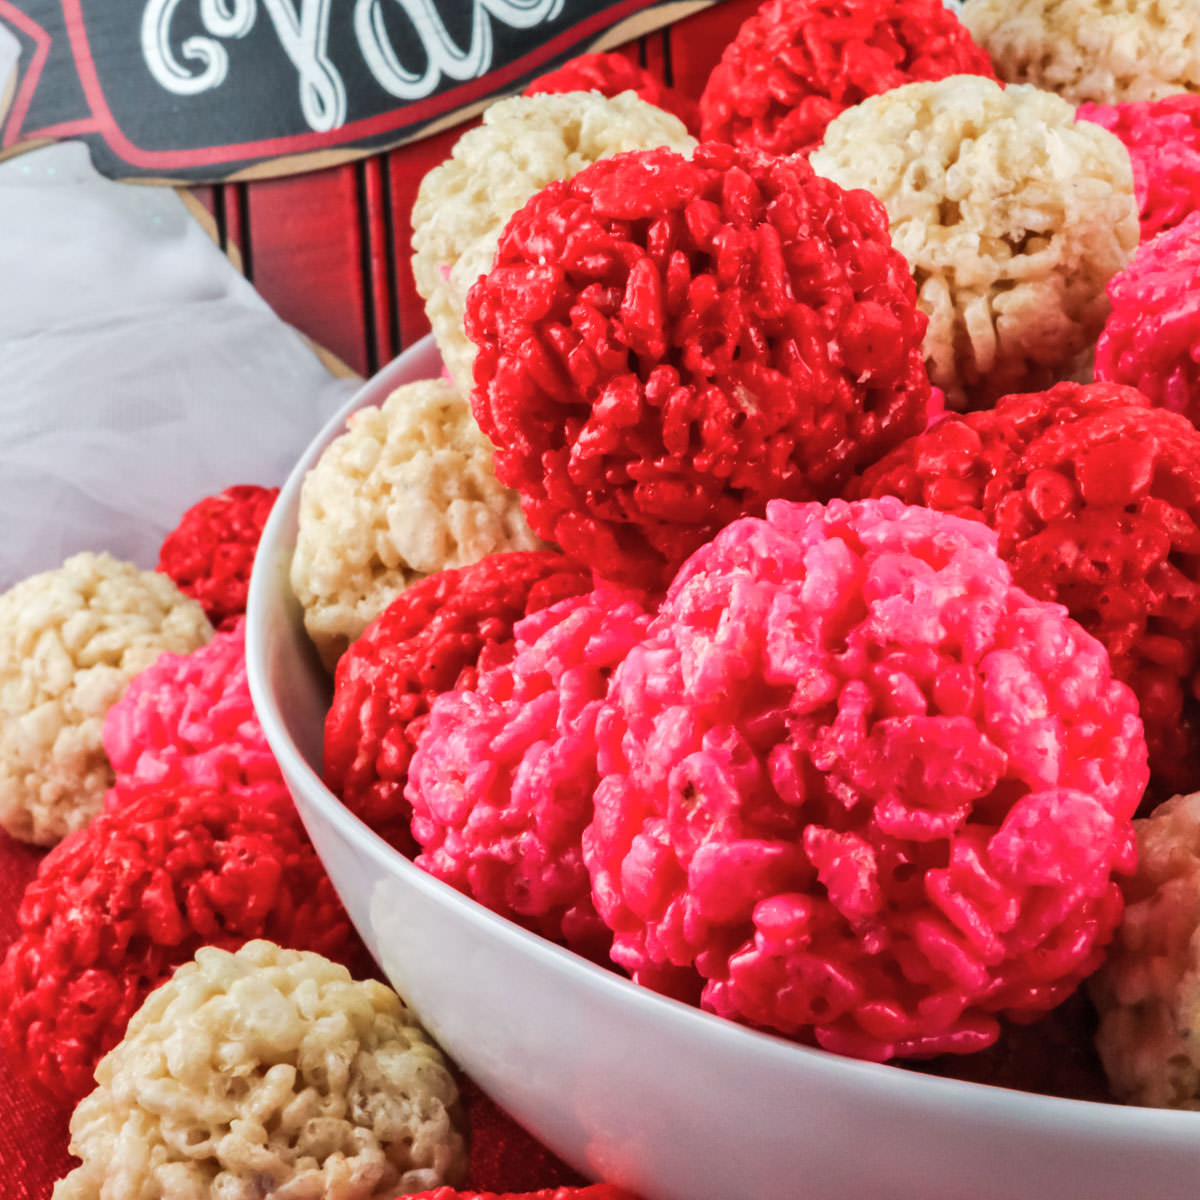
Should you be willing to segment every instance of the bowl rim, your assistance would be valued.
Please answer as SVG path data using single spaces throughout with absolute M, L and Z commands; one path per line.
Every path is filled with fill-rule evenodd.
M 252 702 L 269 745 L 287 779 L 302 781 L 306 800 L 343 839 L 389 873 L 398 874 L 419 891 L 456 910 L 463 919 L 524 954 L 534 955 L 560 972 L 583 972 L 590 986 L 620 995 L 622 1003 L 693 1025 L 694 1030 L 744 1052 L 748 1059 L 793 1059 L 808 1072 L 845 1082 L 857 1075 L 873 1090 L 895 1091 L 897 1103 L 968 1108 L 976 1120 L 1014 1126 L 1056 1124 L 1084 1129 L 1094 1136 L 1173 1141 L 1181 1133 L 1199 1131 L 1200 1112 L 1057 1096 L 926 1073 L 892 1063 L 854 1059 L 746 1026 L 650 990 L 520 926 L 422 870 L 372 830 L 329 790 L 292 737 L 269 683 L 265 629 L 280 551 L 292 549 L 294 513 L 305 476 L 327 445 L 345 430 L 347 418 L 358 409 L 380 403 L 402 382 L 430 377 L 413 373 L 429 362 L 435 376 L 440 362 L 431 333 L 416 342 L 362 384 L 315 435 L 282 486 L 262 533 L 249 585 L 245 625 L 247 676 Z

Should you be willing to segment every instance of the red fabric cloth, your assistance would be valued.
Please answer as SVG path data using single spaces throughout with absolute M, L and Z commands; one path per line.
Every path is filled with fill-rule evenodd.
M 54 1181 L 66 1173 L 74 1162 L 67 1150 L 69 1110 L 58 1106 L 22 1079 L 14 1064 L 0 1051 L 0 1177 L 7 1200 L 49 1200 Z M 17 935 L 16 914 L 24 888 L 33 877 L 45 851 L 16 842 L 0 831 L 0 954 Z
M 6 1200 L 49 1200 L 55 1183 L 77 1163 L 67 1151 L 70 1110 L 56 1105 L 22 1077 L 17 1067 L 0 1052 L 0 1192 Z M 463 1080 L 463 1094 L 471 1133 L 470 1178 L 472 1188 L 485 1191 L 518 1192 L 582 1183 L 582 1179 L 510 1119 L 469 1080 Z M 17 934 L 16 914 L 24 888 L 33 877 L 45 851 L 16 842 L 0 830 L 0 956 Z

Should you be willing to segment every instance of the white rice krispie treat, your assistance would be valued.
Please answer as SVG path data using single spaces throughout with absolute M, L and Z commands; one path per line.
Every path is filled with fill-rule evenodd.
M 458 1128 L 458 1091 L 445 1062 L 397 995 L 377 981 L 353 981 L 345 968 L 311 952 L 286 950 L 262 940 L 248 943 L 234 954 L 207 946 L 150 995 L 130 1020 L 125 1037 L 96 1067 L 97 1088 L 78 1105 L 71 1120 L 71 1152 L 83 1161 L 53 1191 L 54 1200 L 337 1200 L 383 1200 L 462 1181 L 466 1166 L 465 1142 Z
M 414 382 L 396 390 L 382 406 L 361 409 L 350 417 L 347 431 L 328 446 L 305 481 L 301 495 L 297 542 L 291 566 L 291 585 L 304 610 L 305 627 L 329 667 L 401 590 L 429 573 L 470 564 L 493 553 L 541 548 L 521 512 L 519 495 L 496 481 L 492 465 L 493 447 L 474 421 L 467 400 L 453 383 L 445 379 Z
M 449 158 L 423 178 L 412 214 L 413 274 L 447 369 L 465 392 L 470 390 L 475 349 L 463 329 L 466 295 L 477 278 L 490 270 L 502 230 L 511 215 L 551 181 L 570 178 L 592 162 L 621 152 L 665 146 L 689 155 L 696 143 L 678 118 L 628 92 L 609 99 L 594 91 L 512 97 L 491 105 L 483 114 L 483 123 L 460 137 Z
M 1030 86 L 1001 86 L 981 76 L 960 75 L 934 82 L 916 82 L 870 98 L 840 114 L 828 127 L 823 146 L 810 157 L 815 170 L 846 187 L 869 189 L 887 209 L 893 242 L 907 259 L 917 283 L 919 307 L 931 318 L 923 347 L 931 380 L 945 391 L 950 407 L 985 404 L 1008 392 L 1040 389 L 1071 375 L 1092 348 L 1110 309 L 1105 284 L 1129 260 L 1138 244 L 1139 230 L 1129 154 L 1118 138 L 1090 122 L 1075 122 L 1073 108 L 1059 97 Z
M 1135 878 L 1125 886 L 1126 910 L 1104 965 L 1091 982 L 1090 989 L 1100 1016 L 1097 1045 L 1114 1094 L 1123 1101 L 1151 1106 L 1200 1110 L 1200 793 L 1175 797 L 1158 807 L 1149 818 L 1136 821 L 1139 861 Z
M 0 596 L 0 825 L 19 840 L 50 846 L 88 823 L 101 810 L 104 794 L 115 778 L 102 744 L 103 719 L 134 677 L 166 651 L 184 655 L 207 643 L 214 633 L 199 603 L 183 594 L 169 577 L 102 554 L 78 553 L 58 568 L 29 577 Z
M 1008 82 L 1031 83 L 1060 95 L 1075 104 L 1090 101 L 1101 103 L 1154 100 L 1179 92 L 1200 90 L 1200 4 L 1195 0 L 966 0 L 959 14 L 977 42 L 989 52 L 998 76 Z

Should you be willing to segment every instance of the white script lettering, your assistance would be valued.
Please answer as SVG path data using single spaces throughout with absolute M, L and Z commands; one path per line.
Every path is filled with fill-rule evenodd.
M 481 77 L 491 69 L 493 52 L 493 19 L 515 29 L 530 29 L 560 14 L 565 0 L 472 0 L 471 39 L 465 50 L 455 45 L 432 0 L 395 0 L 415 29 L 424 52 L 424 67 L 418 72 L 405 67 L 393 45 L 384 22 L 383 0 L 356 0 L 352 21 L 362 58 L 378 84 L 397 99 L 414 100 L 433 94 L 443 77 L 459 81 Z M 142 54 L 152 75 L 163 88 L 176 95 L 195 95 L 220 87 L 227 77 L 230 55 L 219 39 L 245 38 L 255 24 L 259 0 L 199 0 L 198 14 L 206 36 L 194 35 L 183 39 L 177 56 L 172 46 L 171 27 L 182 0 L 148 0 L 141 22 Z M 346 123 L 347 99 L 344 81 L 327 54 L 331 0 L 260 0 L 285 53 L 298 73 L 301 111 L 308 126 L 316 132 L 327 132 Z
M 404 11 L 415 27 L 426 56 L 425 70 L 419 75 L 405 68 L 397 56 L 384 26 L 381 0 L 356 0 L 354 16 L 355 32 L 366 63 L 377 81 L 390 94 L 400 99 L 413 100 L 425 97 L 434 91 L 443 76 L 460 81 L 480 77 L 491 67 L 493 47 L 491 16 L 512 28 L 526 29 L 553 18 L 561 11 L 563 0 L 475 0 L 469 47 L 464 51 L 453 42 L 431 0 L 394 0 Z

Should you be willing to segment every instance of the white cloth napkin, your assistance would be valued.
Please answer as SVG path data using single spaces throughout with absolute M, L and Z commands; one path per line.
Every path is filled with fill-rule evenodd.
M 96 173 L 82 144 L 67 143 L 28 152 L 0 166 L 0 590 L 81 550 L 105 550 L 146 567 L 154 567 L 162 538 L 191 504 L 234 483 L 280 484 L 301 451 L 356 384 L 329 374 L 296 331 L 282 322 L 210 240 L 172 189 L 113 183 Z

